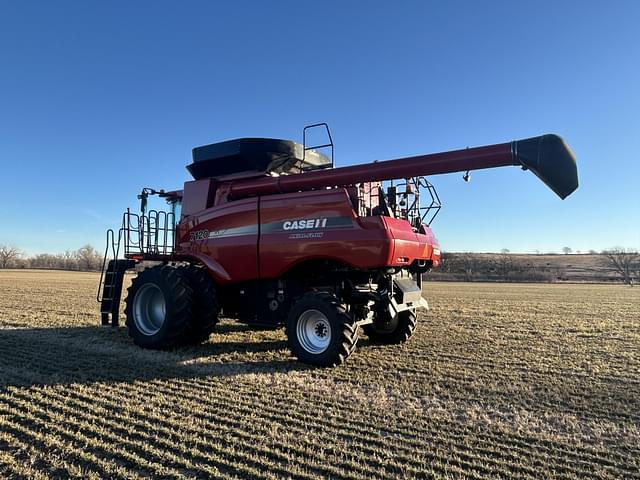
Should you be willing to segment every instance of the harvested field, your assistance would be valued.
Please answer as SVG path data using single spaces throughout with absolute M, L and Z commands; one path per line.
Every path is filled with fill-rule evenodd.
M 417 335 L 403 347 L 370 346 L 363 335 L 355 355 L 343 366 L 333 370 L 309 368 L 291 359 L 282 331 L 257 331 L 226 321 L 206 345 L 169 352 L 144 351 L 131 344 L 125 329 L 101 328 L 94 298 L 98 275 L 66 272 L 0 271 L 0 478 L 80 477 L 85 478 L 376 478 L 640 478 L 640 289 L 605 285 L 481 284 L 427 283 L 432 310 L 422 315 Z

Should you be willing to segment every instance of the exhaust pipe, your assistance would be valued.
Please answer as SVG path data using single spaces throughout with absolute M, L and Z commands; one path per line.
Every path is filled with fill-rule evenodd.
M 567 144 L 560 136 L 553 134 L 546 134 L 541 136 L 520 140 L 512 142 L 512 152 L 514 159 L 522 165 L 523 169 L 531 170 L 535 175 L 560 197 L 564 199 L 578 188 L 578 179 L 575 155 Z

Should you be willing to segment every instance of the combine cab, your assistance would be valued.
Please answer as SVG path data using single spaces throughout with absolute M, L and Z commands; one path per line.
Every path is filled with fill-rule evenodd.
M 138 269 L 125 301 L 128 332 L 136 344 L 148 348 L 168 348 L 206 340 L 222 315 L 250 324 L 272 327 L 284 326 L 293 353 L 303 362 L 324 366 L 337 366 L 353 353 L 361 330 L 373 341 L 390 344 L 408 341 L 417 326 L 417 310 L 428 306 L 422 295 L 422 275 L 440 263 L 439 245 L 429 225 L 440 210 L 440 199 L 426 175 L 514 165 L 530 170 L 563 199 L 578 187 L 574 154 L 558 135 L 546 135 L 508 143 L 333 169 L 333 143 L 326 123 L 312 126 L 326 129 L 328 142 L 312 147 L 285 140 L 250 138 L 234 140 L 193 148 L 193 163 L 186 167 L 195 180 L 186 182 L 182 190 L 167 191 L 144 188 L 140 195 L 140 213 L 126 210 L 120 230 L 107 232 L 107 250 L 99 292 L 103 324 L 117 326 L 124 271 Z M 165 211 L 148 209 L 148 197 L 154 195 L 165 199 L 170 207 Z M 319 149 L 331 149 L 331 156 L 322 155 Z

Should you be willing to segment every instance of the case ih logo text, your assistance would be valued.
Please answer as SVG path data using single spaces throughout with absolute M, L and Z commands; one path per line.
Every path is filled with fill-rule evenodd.
M 322 228 L 326 227 L 327 222 L 327 218 L 319 218 L 315 219 L 299 220 L 287 221 L 283 222 L 283 229 L 288 231 L 289 230 L 300 230 L 309 229 Z

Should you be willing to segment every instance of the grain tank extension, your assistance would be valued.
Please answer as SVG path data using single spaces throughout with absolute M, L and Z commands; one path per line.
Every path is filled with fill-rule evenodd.
M 575 157 L 565 142 L 558 135 L 545 135 L 506 143 L 337 168 L 333 167 L 333 144 L 327 125 L 317 125 L 327 133 L 327 143 L 313 147 L 282 139 L 244 138 L 193 148 L 193 162 L 186 167 L 193 177 L 179 190 L 169 191 L 146 188 L 140 193 L 140 212 L 125 211 L 119 231 L 107 231 L 107 249 L 99 291 L 103 325 L 119 325 L 118 313 L 124 274 L 128 270 L 137 270 L 125 301 L 126 324 L 135 344 L 146 348 L 163 349 L 206 340 L 221 316 L 264 327 L 284 327 L 293 354 L 303 362 L 324 366 L 337 366 L 353 353 L 361 331 L 374 342 L 390 344 L 406 342 L 417 326 L 417 310 L 429 308 L 422 294 L 422 275 L 440 264 L 440 248 L 430 225 L 440 209 L 438 194 L 425 176 L 514 165 L 534 173 L 563 200 L 578 187 Z M 150 195 L 165 199 L 169 207 L 163 211 L 148 208 Z M 331 149 L 330 157 L 320 152 Z

